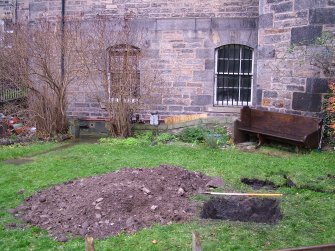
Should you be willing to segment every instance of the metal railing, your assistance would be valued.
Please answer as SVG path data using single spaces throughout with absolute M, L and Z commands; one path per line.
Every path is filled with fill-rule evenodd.
M 252 91 L 253 69 L 253 48 L 244 45 L 230 44 L 219 47 L 216 51 L 215 80 L 215 84 L 214 97 L 215 95 L 214 105 L 223 106 L 248 106 L 251 101 Z
M 27 89 L 17 88 L 0 88 L 0 102 L 5 102 L 13 100 L 22 98 L 26 96 L 27 94 Z

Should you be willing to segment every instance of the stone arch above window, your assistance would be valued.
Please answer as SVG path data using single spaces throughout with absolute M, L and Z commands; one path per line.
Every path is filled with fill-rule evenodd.
M 235 44 L 226 44 L 215 49 L 215 72 L 214 105 L 223 106 L 240 106 L 249 105 L 252 99 L 253 71 L 253 48 L 245 45 Z

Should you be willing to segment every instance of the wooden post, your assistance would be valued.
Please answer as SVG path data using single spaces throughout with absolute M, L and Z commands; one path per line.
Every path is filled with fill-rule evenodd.
M 85 251 L 95 251 L 94 245 L 94 241 L 93 237 L 87 236 L 85 238 Z
M 193 231 L 192 234 L 192 251 L 202 251 L 200 237 L 199 233 L 195 231 Z

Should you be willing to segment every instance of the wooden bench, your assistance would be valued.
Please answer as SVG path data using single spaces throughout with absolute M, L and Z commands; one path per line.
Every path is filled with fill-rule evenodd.
M 250 136 L 256 136 L 259 141 L 256 148 L 258 148 L 264 143 L 266 139 L 284 142 L 290 144 L 297 146 L 303 146 L 310 149 L 317 148 L 321 137 L 322 120 L 317 118 L 307 117 L 289 114 L 274 112 L 257 110 L 249 107 L 242 107 L 240 115 L 240 120 L 236 120 L 234 123 L 234 143 L 241 143 L 249 140 Z

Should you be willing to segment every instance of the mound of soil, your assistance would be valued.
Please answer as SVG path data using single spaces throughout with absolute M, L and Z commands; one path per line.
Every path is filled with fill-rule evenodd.
M 40 192 L 26 199 L 24 204 L 12 210 L 12 213 L 26 222 L 40 227 L 47 230 L 60 241 L 67 241 L 67 235 L 82 236 L 88 235 L 98 238 L 104 237 L 122 232 L 133 232 L 156 223 L 167 224 L 173 221 L 187 221 L 195 214 L 196 206 L 190 202 L 189 197 L 206 189 L 206 184 L 213 179 L 201 173 L 193 172 L 177 167 L 162 165 L 153 169 L 145 168 L 141 169 L 125 168 L 118 171 L 99 176 L 91 177 L 84 179 L 71 181 Z
M 207 219 L 218 219 L 239 221 L 246 222 L 269 223 L 275 223 L 282 218 L 279 206 L 279 201 L 275 199 L 263 198 L 264 199 L 254 198 L 239 198 L 241 197 L 222 198 L 217 197 L 211 199 L 205 203 L 200 217 Z

